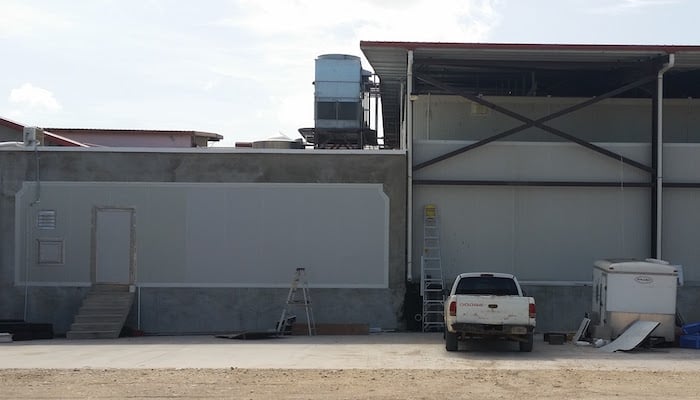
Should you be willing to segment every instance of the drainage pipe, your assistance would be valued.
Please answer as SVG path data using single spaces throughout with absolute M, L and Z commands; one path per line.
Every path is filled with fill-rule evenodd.
M 671 69 L 675 64 L 675 54 L 669 54 L 668 62 L 660 69 L 657 75 L 657 165 L 656 187 L 657 191 L 656 196 L 657 203 L 656 222 L 656 258 L 662 259 L 662 234 L 663 182 L 663 100 L 664 96 L 663 89 L 664 85 L 663 78 L 664 73 Z
M 407 73 L 407 84 L 406 88 L 407 94 L 407 99 L 406 103 L 407 111 L 406 115 L 407 125 L 405 140 L 405 146 L 407 153 L 407 242 L 407 265 L 406 278 L 408 282 L 412 282 L 413 278 L 412 274 L 413 264 L 412 254 L 413 248 L 413 230 L 412 226 L 413 220 L 413 185 L 412 187 L 413 171 L 412 165 L 413 161 L 412 152 L 413 130 L 413 102 L 412 98 L 413 86 L 413 62 L 414 54 L 412 50 L 408 50 Z

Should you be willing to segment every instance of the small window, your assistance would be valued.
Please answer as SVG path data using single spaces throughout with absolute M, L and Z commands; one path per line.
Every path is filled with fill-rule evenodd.
M 48 265 L 63 264 L 64 262 L 64 244 L 63 240 L 57 239 L 38 239 L 38 257 L 37 255 L 38 264 Z
M 514 281 L 510 278 L 488 277 L 473 277 L 469 278 L 464 278 L 459 281 L 456 294 L 461 295 L 485 295 L 508 296 L 518 295 L 518 291 Z

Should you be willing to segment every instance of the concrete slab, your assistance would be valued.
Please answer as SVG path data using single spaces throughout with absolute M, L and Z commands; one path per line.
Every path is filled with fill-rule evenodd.
M 0 369 L 21 368 L 75 369 L 134 368 L 219 368 L 352 369 L 523 369 L 632 370 L 700 371 L 697 350 L 674 348 L 628 353 L 606 353 L 592 347 L 576 346 L 570 343 L 560 346 L 550 346 L 543 342 L 541 334 L 536 340 L 533 353 L 519 353 L 516 343 L 502 342 L 468 342 L 464 351 L 446 353 L 441 333 L 383 333 L 363 336 L 288 336 L 267 340 L 244 341 L 219 339 L 213 336 L 139 337 L 117 339 L 72 341 L 61 339 L 6 343 L 0 345 Z

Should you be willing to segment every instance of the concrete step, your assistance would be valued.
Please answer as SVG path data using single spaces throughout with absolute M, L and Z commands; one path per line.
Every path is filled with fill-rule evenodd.
M 106 299 L 103 300 L 101 299 L 98 300 L 90 298 L 83 301 L 83 307 L 87 306 L 92 307 L 128 307 L 131 303 L 131 299 L 120 299 L 111 301 Z
M 88 322 L 72 323 L 70 330 L 72 332 L 80 332 L 109 331 L 116 331 L 120 332 L 123 325 L 120 321 L 109 323 L 96 322 L 92 323 Z
M 67 339 L 111 339 L 118 338 L 121 330 L 117 331 L 103 331 L 81 332 L 76 332 L 70 331 L 66 334 Z
M 88 296 L 83 300 L 83 304 L 103 304 L 108 305 L 112 304 L 119 305 L 125 305 L 132 302 L 132 296 L 127 296 L 125 297 L 121 295 L 118 297 L 111 297 L 107 296 L 103 297 Z
M 98 288 L 93 288 L 89 291 L 90 295 L 98 296 L 115 295 L 128 295 L 132 293 L 127 290 L 105 290 Z
M 91 315 L 79 314 L 74 318 L 74 323 L 118 323 L 123 319 L 123 314 L 97 314 Z
M 130 285 L 118 284 L 96 284 L 92 286 L 92 292 L 129 292 Z
M 120 315 L 124 313 L 128 313 L 130 308 L 131 307 L 127 308 L 126 306 L 121 307 L 109 306 L 82 306 L 79 310 L 79 314 L 90 315 L 101 314 Z
M 86 296 L 75 318 L 70 330 L 65 336 L 69 339 L 84 339 L 115 338 L 119 337 L 120 332 L 129 313 L 133 302 L 134 293 L 130 291 L 128 285 L 94 285 Z

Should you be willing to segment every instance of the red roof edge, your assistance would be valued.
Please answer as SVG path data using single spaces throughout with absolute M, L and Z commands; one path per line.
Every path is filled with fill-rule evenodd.
M 49 142 L 60 145 L 64 146 L 81 147 L 91 147 L 87 145 L 73 140 L 60 135 L 55 134 L 50 132 L 44 131 L 44 139 Z
M 60 135 L 55 134 L 44 130 L 44 139 L 48 142 L 63 146 L 82 147 L 89 147 L 88 145 L 78 142 Z M 23 132 L 24 125 L 4 118 L 0 118 L 0 125 L 19 131 L 20 133 Z
M 24 127 L 25 126 L 10 120 L 2 118 L 0 118 L 0 125 L 7 127 L 11 129 L 15 129 L 21 131 L 22 131 Z

